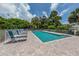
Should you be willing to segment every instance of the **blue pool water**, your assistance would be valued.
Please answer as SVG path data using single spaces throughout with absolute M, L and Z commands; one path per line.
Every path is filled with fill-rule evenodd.
M 46 32 L 40 31 L 33 31 L 33 32 L 42 42 L 46 42 L 55 40 L 63 38 L 65 38 L 65 36 L 63 35 L 55 34 Z

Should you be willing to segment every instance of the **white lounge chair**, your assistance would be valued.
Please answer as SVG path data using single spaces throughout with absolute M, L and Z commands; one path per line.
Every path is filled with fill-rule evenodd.
M 27 34 L 27 30 L 21 29 L 17 30 L 22 34 Z
M 10 31 L 9 29 L 8 33 L 10 37 L 10 40 L 7 40 L 3 43 L 8 43 L 12 42 L 12 43 L 20 41 L 24 41 L 27 40 L 27 37 L 23 37 L 19 35 L 17 36 L 14 35 L 11 29 Z
M 25 33 L 27 32 L 23 33 L 18 30 L 15 30 L 13 31 L 14 35 L 14 37 L 20 36 L 21 37 L 27 37 L 27 33 Z M 15 32 L 16 33 L 14 33 L 14 32 Z

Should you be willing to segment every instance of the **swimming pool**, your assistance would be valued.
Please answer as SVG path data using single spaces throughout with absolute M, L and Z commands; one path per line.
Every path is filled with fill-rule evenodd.
M 63 38 L 66 38 L 64 37 L 66 36 L 62 35 L 51 33 L 40 31 L 32 31 L 34 35 L 35 34 L 42 42 L 46 42 L 56 40 Z

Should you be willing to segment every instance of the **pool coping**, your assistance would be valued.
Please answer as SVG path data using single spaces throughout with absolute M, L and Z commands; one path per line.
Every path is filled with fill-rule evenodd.
M 44 30 L 44 32 L 53 33 L 61 35 L 65 34 L 63 35 L 68 35 L 69 37 L 62 38 L 58 40 L 55 40 L 47 42 L 42 42 L 31 30 L 31 32 L 35 38 L 39 40 L 39 42 L 43 44 L 47 44 L 55 42 L 62 40 L 69 38 L 70 38 L 75 35 L 71 35 L 62 33 L 58 33 L 47 31 Z
M 39 40 L 40 43 L 43 43 L 32 31 L 31 32 L 35 38 Z

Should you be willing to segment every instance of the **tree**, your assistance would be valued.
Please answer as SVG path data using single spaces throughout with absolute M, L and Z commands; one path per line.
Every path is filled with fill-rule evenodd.
M 40 24 L 41 24 L 39 18 L 37 17 L 33 17 L 31 22 L 34 29 L 35 28 L 39 28 Z
M 76 9 L 70 13 L 69 17 L 68 18 L 69 23 L 74 23 L 79 22 L 79 8 Z
M 49 17 L 48 18 L 45 16 L 40 17 L 36 17 L 32 18 L 31 24 L 32 22 L 32 27 L 34 28 L 47 29 L 49 26 L 49 28 L 55 26 L 56 27 L 60 25 L 61 25 L 60 19 L 61 21 L 61 16 L 59 16 L 57 11 L 52 11 Z
M 54 17 L 57 16 L 58 12 L 54 10 L 53 10 L 50 15 L 49 17 L 51 20 L 52 16 Z
M 0 17 L 0 29 L 16 29 L 25 28 L 29 27 L 30 23 L 28 21 L 17 18 L 11 18 L 7 19 L 2 17 Z
M 43 17 L 36 17 L 32 18 L 32 22 L 31 20 L 32 26 L 33 28 L 42 29 L 46 29 L 48 26 L 47 20 L 48 20 L 46 16 L 41 16 Z
M 54 24 L 56 27 L 60 25 L 61 25 L 60 19 L 61 20 L 62 19 L 61 16 L 59 16 L 57 11 L 53 10 L 50 15 L 49 17 L 50 23 L 51 21 L 53 26 Z
M 46 29 L 48 26 L 48 18 L 46 16 L 42 16 L 41 18 L 40 16 L 40 23 L 41 21 L 40 28 L 42 28 Z
M 74 14 L 70 14 L 68 18 L 69 23 L 73 23 L 77 22 L 77 16 Z

